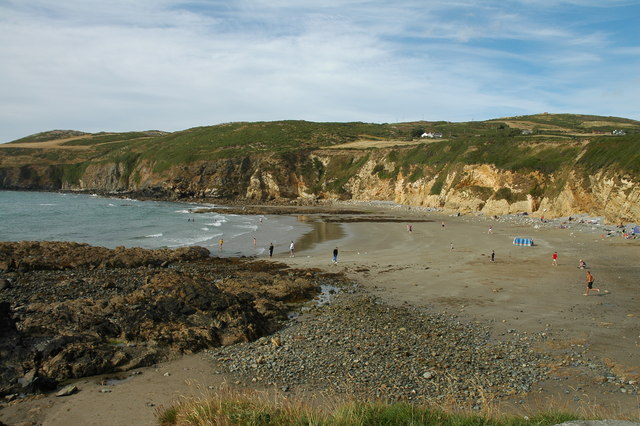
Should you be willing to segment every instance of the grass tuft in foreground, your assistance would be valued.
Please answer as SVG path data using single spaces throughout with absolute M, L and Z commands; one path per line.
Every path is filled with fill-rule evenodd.
M 240 393 L 227 390 L 221 394 L 215 394 L 208 397 L 184 400 L 169 408 L 158 410 L 157 417 L 160 425 L 210 425 L 214 424 L 227 425 L 318 425 L 357 426 L 380 425 L 486 425 L 507 426 L 530 425 L 551 425 L 578 419 L 577 415 L 561 412 L 547 412 L 525 417 L 502 414 L 494 410 L 476 413 L 454 411 L 418 406 L 405 403 L 376 403 L 354 402 L 340 404 L 328 409 L 322 409 L 291 400 L 283 396 L 268 397 L 256 392 Z

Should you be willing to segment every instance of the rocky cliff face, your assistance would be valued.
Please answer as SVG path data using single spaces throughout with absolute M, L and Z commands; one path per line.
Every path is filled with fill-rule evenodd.
M 551 217 L 568 216 L 583 213 L 605 217 L 610 222 L 640 222 L 640 183 L 629 177 L 617 177 L 602 171 L 594 175 L 585 175 L 575 171 L 546 175 L 539 172 L 519 173 L 500 169 L 487 164 L 461 166 L 444 174 L 434 173 L 412 181 L 408 175 L 400 173 L 395 179 L 382 179 L 371 172 L 379 164 L 383 164 L 386 170 L 393 170 L 395 164 L 387 162 L 378 163 L 372 159 L 349 181 L 350 198 L 357 200 L 391 200 L 401 204 L 439 208 L 464 213 L 482 212 L 487 215 L 498 215 L 524 212 Z M 544 191 L 535 192 L 538 188 L 548 188 Z
M 366 151 L 320 150 L 315 152 L 291 157 L 263 156 L 222 159 L 181 165 L 161 172 L 154 172 L 153 164 L 141 160 L 132 167 L 119 163 L 89 164 L 75 181 L 66 179 L 56 167 L 26 166 L 0 169 L 0 188 L 13 189 L 77 190 L 169 199 L 249 200 L 258 202 L 316 199 L 386 200 L 409 205 L 441 208 L 464 213 L 479 212 L 490 215 L 524 212 L 551 217 L 584 213 L 606 217 L 609 222 L 640 222 L 640 185 L 632 176 L 619 176 L 603 169 L 591 176 L 578 170 L 565 169 L 549 174 L 538 172 L 514 172 L 486 164 L 450 166 L 439 170 L 428 167 L 404 166 L 390 159 L 389 150 Z

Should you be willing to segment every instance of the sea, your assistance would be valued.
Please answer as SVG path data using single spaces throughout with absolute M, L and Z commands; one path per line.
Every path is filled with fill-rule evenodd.
M 203 204 L 112 198 L 87 194 L 44 192 L 0 191 L 0 241 L 71 241 L 112 248 L 119 246 L 155 249 L 198 245 L 208 248 L 213 255 L 224 257 L 237 256 L 266 256 L 270 243 L 274 243 L 274 254 L 288 253 L 290 241 L 296 242 L 313 233 L 317 224 L 307 218 L 288 215 L 242 215 L 219 213 L 195 213 L 196 208 L 221 207 L 213 204 Z M 219 241 L 223 240 L 222 249 Z

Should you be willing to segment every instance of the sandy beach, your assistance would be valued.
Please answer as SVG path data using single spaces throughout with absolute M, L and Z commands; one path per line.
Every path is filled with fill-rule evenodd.
M 638 385 L 640 378 L 640 306 L 637 287 L 640 274 L 640 241 L 606 236 L 603 226 L 578 226 L 575 222 L 562 225 L 559 220 L 536 227 L 536 220 L 520 221 L 474 216 L 460 216 L 402 208 L 374 208 L 372 212 L 404 221 L 343 221 L 339 216 L 313 230 L 339 239 L 326 241 L 327 235 L 302 238 L 295 257 L 280 253 L 272 259 L 295 268 L 316 268 L 345 274 L 369 292 L 389 304 L 406 305 L 456 315 L 463 321 L 491 324 L 494 339 L 500 340 L 514 333 L 544 336 L 535 350 L 552 354 L 551 379 L 537 385 L 525 399 L 513 403 L 512 407 L 550 407 L 599 412 L 640 420 Z M 105 387 L 99 378 L 83 379 L 77 383 L 80 392 L 64 398 L 46 396 L 4 406 L 0 412 L 0 420 L 8 424 L 81 424 L 92 425 L 155 424 L 155 411 L 183 397 L 201 396 L 225 383 L 232 384 L 237 380 L 231 375 L 214 374 L 209 361 L 202 353 L 140 370 L 141 373 Z M 595 280 L 594 287 L 601 290 L 585 297 L 586 271 L 578 268 L 579 259 L 584 259 Z M 588 363 L 603 363 L 620 379 L 614 382 L 595 373 Z M 513 237 L 530 237 L 536 242 L 533 247 L 513 246 Z M 338 264 L 332 264 L 332 250 L 339 248 Z M 553 252 L 558 252 L 558 265 L 552 265 Z M 495 250 L 495 263 L 489 258 Z
M 287 262 L 298 267 L 331 267 L 346 274 L 388 302 L 429 308 L 441 312 L 455 313 L 467 321 L 491 322 L 496 340 L 514 331 L 550 337 L 540 349 L 561 357 L 569 348 L 579 347 L 584 359 L 601 361 L 625 380 L 629 386 L 603 389 L 600 384 L 604 379 L 572 366 L 571 358 L 561 367 L 555 366 L 555 376 L 563 379 L 541 384 L 542 392 L 530 394 L 529 404 L 543 404 L 552 400 L 559 405 L 576 408 L 587 403 L 634 413 L 638 421 L 638 396 L 630 395 L 631 388 L 637 390 L 640 377 L 640 309 L 637 286 L 640 275 L 640 245 L 638 241 L 606 236 L 605 230 L 614 226 L 581 226 L 560 220 L 539 226 L 536 219 L 530 218 L 525 224 L 479 216 L 457 216 L 406 211 L 401 213 L 413 227 L 409 233 L 403 223 L 348 223 L 348 237 L 339 244 L 339 265 L 331 265 L 331 242 L 320 245 Z M 586 271 L 577 267 L 582 258 L 596 279 L 593 287 L 601 290 L 585 297 Z M 531 237 L 536 244 L 532 247 L 513 246 L 513 237 Z M 411 223 L 411 217 L 434 219 L 429 223 Z M 558 266 L 551 265 L 554 251 L 558 253 Z M 495 262 L 490 261 L 491 251 L 495 251 Z

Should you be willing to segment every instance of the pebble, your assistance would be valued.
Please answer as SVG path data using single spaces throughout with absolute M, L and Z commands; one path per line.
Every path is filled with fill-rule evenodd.
M 444 397 L 468 402 L 470 407 L 478 406 L 478 401 L 490 395 L 499 398 L 529 392 L 533 383 L 546 379 L 548 356 L 531 350 L 536 338 L 513 331 L 505 342 L 492 341 L 490 326 L 474 323 L 465 324 L 452 315 L 437 314 L 407 306 L 391 306 L 362 291 L 352 294 L 344 293 L 336 297 L 331 305 L 313 308 L 310 313 L 290 322 L 270 339 L 265 338 L 249 343 L 209 350 L 207 354 L 216 362 L 216 369 L 234 374 L 244 384 L 259 382 L 275 385 L 284 392 L 301 388 L 347 395 L 394 400 L 441 401 Z
M 66 386 L 56 393 L 56 397 L 59 397 L 68 396 L 78 391 L 78 390 L 77 386 L 73 385 L 70 385 Z

